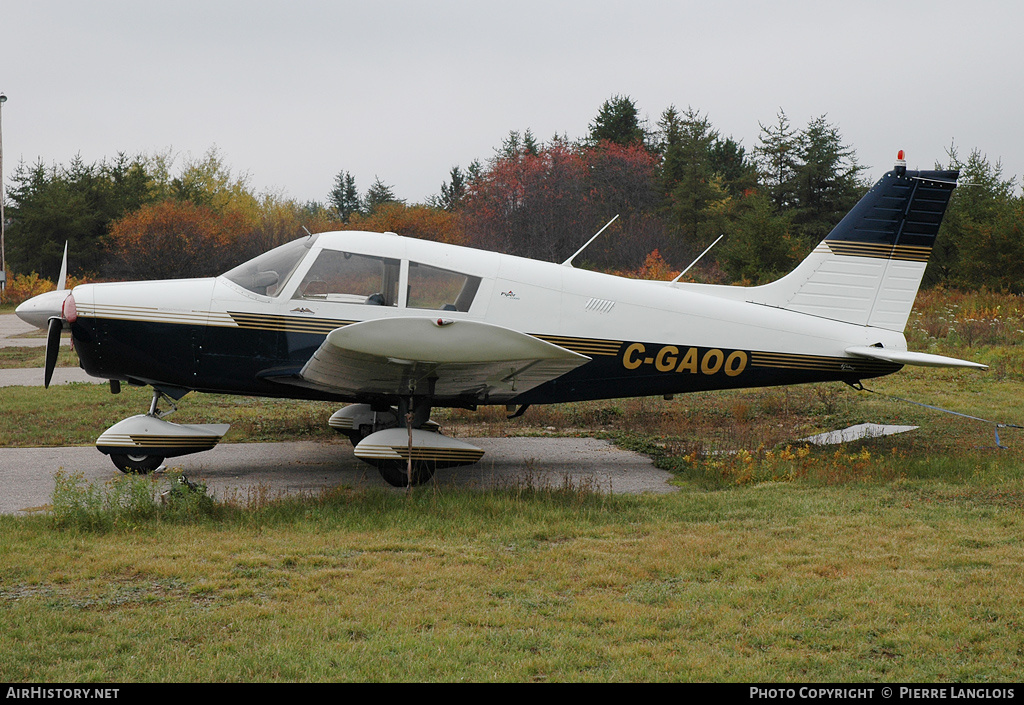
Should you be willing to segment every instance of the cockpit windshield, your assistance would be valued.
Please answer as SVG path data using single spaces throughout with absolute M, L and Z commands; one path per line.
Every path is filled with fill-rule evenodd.
M 268 296 L 275 296 L 287 282 L 289 277 L 317 239 L 315 234 L 285 244 L 260 255 L 226 272 L 223 276 L 241 287 L 258 294 Z

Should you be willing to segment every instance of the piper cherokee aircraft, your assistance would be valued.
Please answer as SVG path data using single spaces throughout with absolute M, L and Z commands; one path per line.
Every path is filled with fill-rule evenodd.
M 896 372 L 904 365 L 985 367 L 977 363 L 908 350 L 903 332 L 958 171 L 908 171 L 901 151 L 897 162 L 794 271 L 771 284 L 743 287 L 637 280 L 574 268 L 570 260 L 557 264 L 383 233 L 331 232 L 304 237 L 267 252 L 215 278 L 87 284 L 34 297 L 17 308 L 19 317 L 49 331 L 44 379 L 48 387 L 62 330 L 69 329 L 83 370 L 108 381 L 116 394 L 122 382 L 154 388 L 149 412 L 120 421 L 100 435 L 95 445 L 124 472 L 150 472 L 170 457 L 207 450 L 219 443 L 229 427 L 223 424 L 180 425 L 163 419 L 189 391 L 346 402 L 328 423 L 352 439 L 357 457 L 377 467 L 386 481 L 398 487 L 429 481 L 436 469 L 475 463 L 484 451 L 443 434 L 430 418 L 431 408 L 503 404 L 517 415 L 537 404 L 839 380 L 851 383 Z

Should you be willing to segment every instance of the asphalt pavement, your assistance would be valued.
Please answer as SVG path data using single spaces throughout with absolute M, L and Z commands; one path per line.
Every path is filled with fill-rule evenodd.
M 474 465 L 437 471 L 433 483 L 442 490 L 446 487 L 497 488 L 570 486 L 603 493 L 668 493 L 676 490 L 668 482 L 672 475 L 656 468 L 648 457 L 618 448 L 607 441 L 589 438 L 517 437 L 509 438 L 464 438 L 486 451 L 482 460 Z M 337 486 L 390 488 L 373 468 L 354 457 L 351 445 L 344 441 L 319 443 L 308 442 L 222 444 L 209 451 L 167 460 L 165 473 L 182 471 L 191 480 L 204 482 L 217 499 L 244 499 L 255 493 L 270 497 L 317 492 Z M 47 509 L 54 487 L 56 473 L 81 474 L 85 480 L 100 485 L 122 475 L 106 456 L 91 446 L 56 448 L 0 448 L 0 514 L 23 514 Z
M 18 346 L 23 347 L 45 347 L 46 341 L 45 337 L 20 337 L 27 333 L 31 333 L 38 330 L 30 324 L 24 322 L 14 314 L 0 314 L 0 347 Z
M 22 321 L 14 314 L 0 315 L 0 347 L 45 347 L 46 341 L 45 337 L 21 337 L 38 329 Z M 44 376 L 42 366 L 38 368 L 0 369 L 0 387 L 13 386 L 43 386 Z M 78 367 L 59 367 L 54 370 L 51 385 L 57 385 L 78 382 L 105 384 L 106 380 L 90 376 Z M 62 345 L 69 345 L 69 339 L 66 334 L 62 340 Z

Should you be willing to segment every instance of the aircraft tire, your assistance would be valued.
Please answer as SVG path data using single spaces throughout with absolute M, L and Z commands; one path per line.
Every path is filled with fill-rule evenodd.
M 165 457 L 150 455 L 111 454 L 110 457 L 115 466 L 123 473 L 128 474 L 148 474 L 160 467 Z
M 408 474 L 407 461 L 394 460 L 381 463 L 378 468 L 383 479 L 389 484 L 396 487 L 408 487 Z M 413 461 L 412 475 L 412 484 L 416 486 L 429 482 L 433 477 L 436 466 L 434 461 Z

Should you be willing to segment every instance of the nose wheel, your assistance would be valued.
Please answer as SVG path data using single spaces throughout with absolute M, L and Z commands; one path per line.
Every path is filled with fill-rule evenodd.
M 160 456 L 146 455 L 122 454 L 111 454 L 110 459 L 121 472 L 127 474 L 148 474 L 159 468 L 163 463 L 164 457 Z

